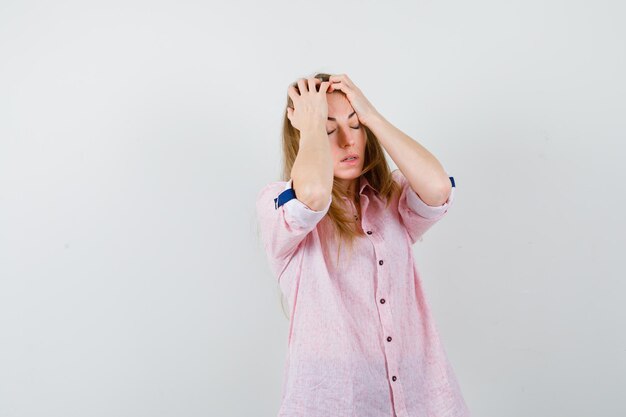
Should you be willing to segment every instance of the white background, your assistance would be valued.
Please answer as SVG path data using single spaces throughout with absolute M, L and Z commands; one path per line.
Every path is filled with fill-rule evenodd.
M 171 1 L 33 2 L 4 0 L 0 4 L 0 417 L 275 416 L 278 410 L 288 324 L 257 233 L 253 200 L 263 185 L 281 179 L 280 129 L 289 83 L 320 71 L 347 74 L 387 119 L 433 152 L 456 181 L 455 207 L 414 248 L 430 305 L 467 402 L 475 417 L 624 416 L 626 404 L 618 398 L 626 388 L 625 276 L 618 257 L 624 257 L 624 158 L 626 133 L 626 36 L 624 3 L 617 1 L 353 1 L 191 2 Z

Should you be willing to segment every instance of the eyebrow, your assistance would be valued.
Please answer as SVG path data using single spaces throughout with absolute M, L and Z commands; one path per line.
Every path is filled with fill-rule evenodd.
M 348 117 L 348 119 L 349 119 L 356 114 L 356 111 L 352 112 Z M 328 117 L 328 120 L 336 121 L 336 118 L 332 117 Z

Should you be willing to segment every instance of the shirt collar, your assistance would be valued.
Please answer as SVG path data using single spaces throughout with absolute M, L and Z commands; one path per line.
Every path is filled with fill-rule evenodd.
M 359 193 L 362 195 L 365 188 L 368 187 L 374 190 L 374 189 L 369 182 L 365 176 L 366 175 L 361 175 L 360 178 L 360 182 Z

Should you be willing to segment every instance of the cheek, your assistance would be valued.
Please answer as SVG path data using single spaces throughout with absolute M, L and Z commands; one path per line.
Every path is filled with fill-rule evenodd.
M 359 142 L 361 143 L 363 150 L 367 141 L 367 136 L 364 130 L 361 130 L 359 133 Z
M 331 139 L 329 143 L 330 144 L 331 154 L 335 159 L 340 155 L 342 154 L 342 151 L 335 141 Z

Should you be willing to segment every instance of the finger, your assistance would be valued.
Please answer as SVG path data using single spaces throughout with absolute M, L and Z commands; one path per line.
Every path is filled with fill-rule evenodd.
M 317 92 L 318 90 L 318 86 L 320 85 L 321 81 L 320 79 L 316 77 L 311 77 L 313 78 L 308 79 L 313 81 L 313 88 L 309 88 L 309 91 L 313 92 Z
M 297 90 L 295 86 L 293 84 L 289 86 L 288 91 L 288 95 L 291 99 L 294 102 L 299 99 L 299 95 Z
M 330 86 L 330 82 L 326 81 L 321 83 L 319 91 L 321 93 L 326 93 L 328 90 Z
M 350 80 L 346 74 L 338 74 L 330 77 L 330 80 L 336 82 L 342 82 L 346 85 L 348 86 L 352 86 L 353 85 L 351 80 Z
M 301 95 L 308 91 L 307 87 L 306 86 L 306 81 L 304 78 L 300 78 L 297 82 L 299 91 L 300 96 Z
M 339 90 L 345 93 L 347 92 L 347 90 L 345 84 L 342 82 L 334 82 L 332 85 L 332 90 Z
M 313 77 L 308 79 L 308 87 L 310 92 L 315 92 L 316 90 L 316 84 L 314 80 L 317 79 Z

